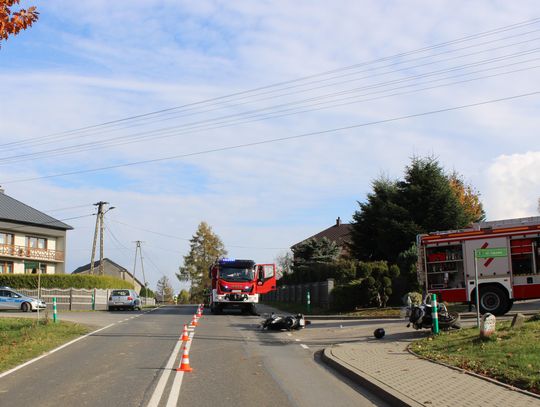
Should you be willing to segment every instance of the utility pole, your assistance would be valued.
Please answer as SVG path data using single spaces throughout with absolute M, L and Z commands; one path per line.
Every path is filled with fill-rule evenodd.
M 99 275 L 103 275 L 103 266 L 104 244 L 104 214 L 110 210 L 114 209 L 114 206 L 109 207 L 108 209 L 104 211 L 104 206 L 109 204 L 108 202 L 100 201 L 93 205 L 97 206 L 98 210 L 96 214 L 96 220 L 94 237 L 93 242 L 91 258 L 90 267 L 90 274 L 93 275 L 94 273 L 94 268 L 95 254 L 97 242 L 98 230 L 100 234 L 100 254 Z
M 141 243 L 143 243 L 142 241 L 138 240 L 133 242 L 136 243 L 136 247 L 134 264 L 133 275 L 133 284 L 135 288 L 135 277 L 137 258 L 137 253 L 139 253 L 140 259 L 143 278 L 143 282 L 145 290 L 145 300 L 146 302 L 147 292 L 146 293 L 147 286 L 147 282 L 145 276 L 143 260 Z

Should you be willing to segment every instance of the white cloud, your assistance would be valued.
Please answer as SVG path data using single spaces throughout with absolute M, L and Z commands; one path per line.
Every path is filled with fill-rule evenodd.
M 531 151 L 521 154 L 502 155 L 496 158 L 486 171 L 486 192 L 484 193 L 487 211 L 490 219 L 506 219 L 518 217 L 538 216 L 538 200 L 540 196 L 540 151 Z

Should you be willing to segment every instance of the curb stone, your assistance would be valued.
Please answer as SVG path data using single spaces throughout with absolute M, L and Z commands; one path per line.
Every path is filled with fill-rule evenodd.
M 420 407 L 425 405 L 404 395 L 382 382 L 370 376 L 351 366 L 346 366 L 345 363 L 339 360 L 333 356 L 331 351 L 332 347 L 326 347 L 321 354 L 321 360 L 326 364 L 371 392 L 394 407 Z

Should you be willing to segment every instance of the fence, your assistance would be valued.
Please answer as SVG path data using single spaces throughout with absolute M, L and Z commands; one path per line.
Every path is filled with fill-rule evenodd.
M 310 303 L 312 306 L 316 306 L 327 309 L 330 308 L 331 302 L 332 302 L 331 293 L 334 287 L 334 279 L 327 279 L 326 281 L 301 284 L 280 286 L 274 291 L 261 296 L 262 301 L 273 302 L 271 301 L 290 303 L 307 304 L 307 293 L 310 292 Z
M 92 310 L 92 297 L 94 297 L 94 310 L 107 310 L 107 304 L 111 289 L 80 289 L 70 288 L 68 289 L 41 289 L 40 298 L 49 304 L 49 309 L 52 305 L 53 297 L 56 297 L 57 305 L 57 310 Z M 38 289 L 19 289 L 16 291 L 28 296 L 38 298 Z M 151 298 L 141 297 L 141 301 L 142 305 L 155 305 L 155 299 Z

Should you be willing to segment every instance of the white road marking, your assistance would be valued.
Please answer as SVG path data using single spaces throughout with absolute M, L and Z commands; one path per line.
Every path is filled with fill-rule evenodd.
M 292 336 L 292 333 L 287 333 L 288 336 Z
M 58 347 L 42 355 L 13 368 L 5 372 L 0 374 L 0 378 L 4 377 L 20 369 L 52 354 L 70 345 L 90 336 L 104 330 L 110 328 L 117 323 L 111 323 L 111 324 L 87 334 L 77 338 Z
M 178 340 L 165 367 L 165 370 L 163 371 L 159 381 L 149 402 L 148 407 L 157 407 L 161 398 L 167 382 L 174 365 L 176 359 L 180 350 L 182 342 Z
M 304 344 L 300 344 L 301 347 L 305 349 L 309 349 L 309 347 L 308 346 Z
M 301 339 L 295 338 L 295 341 L 299 342 L 300 340 Z
M 177 371 L 173 384 L 171 388 L 167 402 L 166 407 L 172 407 L 177 406 L 180 394 L 180 391 L 184 373 L 183 371 Z M 189 351 L 192 343 L 194 332 L 189 333 L 190 341 L 186 342 L 185 348 L 189 354 Z

